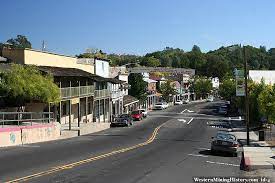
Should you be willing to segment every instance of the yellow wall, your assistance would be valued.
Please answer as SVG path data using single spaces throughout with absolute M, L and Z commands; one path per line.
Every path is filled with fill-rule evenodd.
M 3 56 L 9 59 L 14 63 L 31 65 L 44 66 L 60 67 L 65 68 L 75 68 L 83 70 L 87 72 L 94 73 L 94 66 L 92 65 L 77 64 L 77 58 L 63 55 L 60 55 L 52 53 L 44 52 L 36 50 L 28 49 L 3 49 Z

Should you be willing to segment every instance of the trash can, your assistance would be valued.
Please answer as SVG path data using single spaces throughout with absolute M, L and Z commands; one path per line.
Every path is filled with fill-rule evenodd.
M 264 141 L 265 139 L 265 131 L 264 130 L 260 130 L 259 133 L 259 141 Z

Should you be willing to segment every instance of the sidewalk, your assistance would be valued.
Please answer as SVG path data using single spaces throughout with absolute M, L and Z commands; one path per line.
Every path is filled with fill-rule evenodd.
M 106 122 L 100 122 L 102 123 L 94 122 L 91 122 L 87 123 L 81 123 L 79 128 L 77 125 L 77 123 L 72 123 L 71 126 L 71 130 L 69 130 L 69 124 L 62 124 L 61 129 L 61 135 L 59 139 L 65 139 L 80 136 L 78 135 L 83 135 L 93 133 L 104 130 L 110 128 L 110 123 Z
M 244 145 L 243 148 L 242 159 L 241 164 L 241 168 L 245 170 L 250 171 L 260 169 L 275 169 L 275 148 L 270 146 L 267 142 L 263 141 L 258 141 L 258 133 L 256 132 L 251 132 L 249 133 L 250 137 L 250 145 L 246 147 L 246 132 L 232 132 L 238 139 L 241 144 Z

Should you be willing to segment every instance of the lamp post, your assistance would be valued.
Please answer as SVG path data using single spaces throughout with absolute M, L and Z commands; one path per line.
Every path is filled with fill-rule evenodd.
M 248 74 L 247 63 L 246 52 L 246 48 L 247 47 L 243 46 L 243 54 L 244 64 L 244 68 L 245 84 L 245 116 L 246 124 L 247 140 L 247 145 L 251 144 L 250 143 L 249 136 L 249 98 L 248 93 L 247 80 Z

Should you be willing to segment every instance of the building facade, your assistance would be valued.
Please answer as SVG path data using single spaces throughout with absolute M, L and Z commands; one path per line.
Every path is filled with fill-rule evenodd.
M 73 124 L 77 123 L 78 127 L 81 123 L 96 122 L 109 122 L 111 114 L 110 113 L 111 98 L 110 83 L 109 78 L 102 77 L 107 75 L 109 68 L 109 63 L 107 60 L 93 59 L 79 59 L 75 57 L 68 56 L 31 49 L 18 49 L 4 48 L 2 51 L 2 56 L 6 58 L 8 63 L 12 63 L 24 65 L 35 65 L 42 73 L 49 73 L 53 75 L 54 81 L 59 87 L 61 100 L 58 105 L 52 104 L 46 104 L 42 105 L 32 104 L 28 104 L 28 110 L 38 110 L 45 111 L 45 108 L 55 113 L 56 120 L 65 125 L 70 129 Z M 95 73 L 99 73 L 101 75 L 96 75 Z M 40 105 L 40 109 L 36 107 Z
M 266 84 L 273 85 L 275 82 L 275 70 L 249 70 L 249 78 L 253 80 L 254 82 L 259 83 L 260 83 L 262 79 Z

